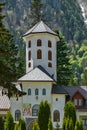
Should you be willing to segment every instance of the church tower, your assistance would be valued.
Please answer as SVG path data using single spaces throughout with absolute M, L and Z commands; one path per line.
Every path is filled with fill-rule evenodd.
M 56 61 L 57 57 L 56 50 L 57 45 L 57 41 L 59 41 L 58 35 L 54 32 L 42 21 L 41 21 L 38 23 L 23 35 L 23 39 L 25 40 L 26 44 L 26 73 L 27 73 L 36 67 L 40 65 L 41 66 L 47 71 L 50 75 L 51 76 L 56 80 L 57 78 L 56 74 L 57 70 L 57 65 Z

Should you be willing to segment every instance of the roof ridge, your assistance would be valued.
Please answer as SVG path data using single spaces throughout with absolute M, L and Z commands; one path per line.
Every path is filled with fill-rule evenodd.
M 36 24 L 26 32 L 23 36 L 23 37 L 30 34 L 39 33 L 50 33 L 50 34 L 58 36 L 56 32 L 55 32 L 47 25 L 41 20 L 41 21 Z
M 40 22 L 39 22 L 36 24 L 31 28 L 29 28 L 33 30 L 32 31 L 38 26 Z
M 55 81 L 55 79 L 53 79 L 51 75 L 40 65 L 39 65 L 35 68 L 38 68 L 42 71 L 52 79 Z

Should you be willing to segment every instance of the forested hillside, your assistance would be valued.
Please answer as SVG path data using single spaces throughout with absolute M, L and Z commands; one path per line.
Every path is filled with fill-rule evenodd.
M 72 64 L 73 72 L 72 80 L 70 84 L 71 85 L 86 85 L 85 79 L 86 77 L 85 73 L 87 64 L 87 52 L 86 54 L 87 48 L 87 26 L 84 22 L 84 19 L 82 15 L 82 11 L 80 5 L 84 1 L 86 6 L 86 0 L 83 1 L 79 0 L 42 0 L 42 2 L 44 5 L 44 7 L 42 11 L 42 14 L 44 14 L 44 20 L 46 24 L 54 30 L 58 29 L 62 32 L 66 39 L 69 44 L 68 44 L 70 52 L 71 64 Z M 5 12 L 4 12 L 6 16 L 5 20 L 5 24 L 10 30 L 13 34 L 15 39 L 15 42 L 20 46 L 18 47 L 22 50 L 24 50 L 24 46 L 25 46 L 22 39 L 22 35 L 29 29 L 32 22 L 32 20 L 30 17 L 30 8 L 32 0 L 5 0 L 6 2 L 5 8 Z M 86 12 L 86 9 L 85 10 Z

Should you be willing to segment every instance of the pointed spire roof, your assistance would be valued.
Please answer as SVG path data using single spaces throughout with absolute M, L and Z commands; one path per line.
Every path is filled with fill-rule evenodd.
M 29 35 L 29 34 L 42 33 L 47 33 L 58 36 L 55 32 L 50 29 L 43 21 L 41 21 L 38 23 L 29 30 L 23 35 L 23 37 Z

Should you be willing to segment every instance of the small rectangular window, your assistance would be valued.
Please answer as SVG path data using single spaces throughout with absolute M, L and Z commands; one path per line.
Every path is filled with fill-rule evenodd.
M 29 41 L 28 44 L 28 48 L 32 47 L 31 46 L 31 41 Z
M 78 105 L 78 100 L 76 99 L 74 99 L 74 104 L 77 105 Z
M 52 44 L 50 40 L 48 42 L 48 47 L 52 47 Z
M 81 99 L 79 99 L 79 106 L 82 106 L 83 104 L 83 100 Z

